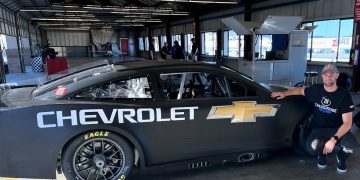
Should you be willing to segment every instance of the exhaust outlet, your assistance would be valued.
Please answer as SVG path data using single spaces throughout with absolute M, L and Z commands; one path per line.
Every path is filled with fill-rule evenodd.
M 255 154 L 253 153 L 245 153 L 238 156 L 238 162 L 246 162 L 251 161 L 255 159 Z

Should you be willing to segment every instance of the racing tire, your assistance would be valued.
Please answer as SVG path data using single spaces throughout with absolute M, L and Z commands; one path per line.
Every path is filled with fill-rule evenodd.
M 302 124 L 300 125 L 299 136 L 299 145 L 300 151 L 301 153 L 306 155 L 310 155 L 307 150 L 306 147 L 306 142 L 307 138 L 311 132 L 310 124 L 312 119 L 312 116 L 306 118 Z
M 61 165 L 62 170 L 67 180 L 106 179 L 117 179 L 124 180 L 131 172 L 134 165 L 134 153 L 132 149 L 124 139 L 113 133 L 105 131 L 94 131 L 82 135 L 73 140 L 65 149 L 62 154 Z
M 359 112 L 354 116 L 353 121 L 353 122 L 359 129 L 360 127 L 360 112 Z

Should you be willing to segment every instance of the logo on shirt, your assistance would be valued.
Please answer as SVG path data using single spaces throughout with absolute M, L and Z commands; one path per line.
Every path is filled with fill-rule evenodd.
M 321 102 L 323 106 L 327 106 L 326 107 L 331 105 L 331 100 L 326 98 L 327 97 L 322 97 L 322 98 Z
M 322 112 L 326 114 L 336 113 L 337 111 L 338 110 L 330 107 L 329 107 L 331 104 L 331 100 L 329 98 L 323 97 L 322 96 L 321 103 L 322 104 L 315 103 L 315 107 L 317 107 L 318 108 L 320 112 Z

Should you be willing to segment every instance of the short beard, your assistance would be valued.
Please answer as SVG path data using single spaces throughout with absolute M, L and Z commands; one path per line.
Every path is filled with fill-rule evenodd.
M 335 85 L 337 83 L 333 82 L 327 82 L 329 83 L 325 83 L 323 84 L 327 87 L 331 87 Z

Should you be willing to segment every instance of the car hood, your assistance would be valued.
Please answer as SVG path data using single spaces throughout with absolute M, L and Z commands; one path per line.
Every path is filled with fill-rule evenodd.
M 16 106 L 24 102 L 25 101 L 29 101 L 33 99 L 32 96 L 32 91 L 36 88 L 34 87 L 19 87 L 21 88 L 8 89 L 4 89 L 0 90 L 1 100 L 1 105 L 2 107 L 11 106 Z
M 279 92 L 285 91 L 291 88 L 292 88 L 292 87 L 280 85 L 271 84 L 259 83 L 259 84 L 271 92 L 277 92 L 281 91 Z

